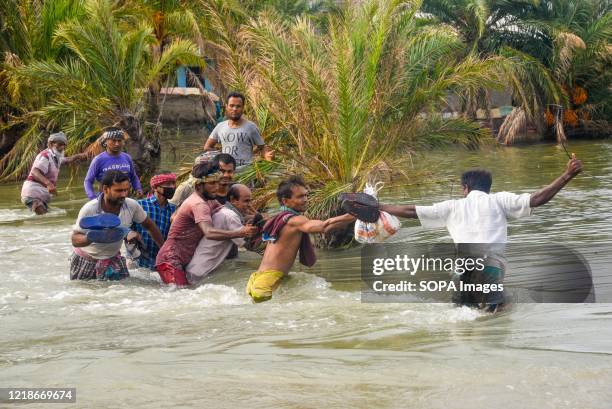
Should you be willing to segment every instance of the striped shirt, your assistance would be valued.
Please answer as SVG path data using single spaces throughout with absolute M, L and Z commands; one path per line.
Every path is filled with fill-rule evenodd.
M 165 240 L 167 238 L 170 227 L 170 218 L 177 208 L 174 204 L 168 203 L 163 207 L 161 207 L 155 195 L 145 199 L 137 200 L 149 217 L 157 226 L 161 232 Z M 154 269 L 155 261 L 159 248 L 150 235 L 148 231 L 143 228 L 140 224 L 135 224 L 133 230 L 137 231 L 142 237 L 145 247 L 139 259 L 139 266 Z

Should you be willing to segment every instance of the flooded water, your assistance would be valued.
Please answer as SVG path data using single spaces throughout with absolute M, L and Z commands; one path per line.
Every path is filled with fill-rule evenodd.
M 68 186 L 67 169 L 49 215 L 34 218 L 19 202 L 19 184 L 0 185 L 0 387 L 77 387 L 77 403 L 66 407 L 101 408 L 200 408 L 275 407 L 298 408 L 611 408 L 612 402 L 612 304 L 518 304 L 498 317 L 446 304 L 401 303 L 375 304 L 361 303 L 358 248 L 320 252 L 316 268 L 304 269 L 299 265 L 270 302 L 254 306 L 244 292 L 245 281 L 258 265 L 259 257 L 249 252 L 226 264 L 199 288 L 179 291 L 161 285 L 156 273 L 133 269 L 131 278 L 122 283 L 72 282 L 68 279 L 71 225 L 85 198 L 79 176 Z M 511 243 L 562 243 L 580 252 L 592 268 L 598 300 L 612 300 L 612 144 L 601 142 L 575 142 L 569 148 L 583 160 L 586 173 L 576 179 L 552 201 L 529 218 L 511 222 L 509 230 Z M 413 157 L 414 168 L 429 171 L 437 178 L 457 178 L 463 169 L 477 165 L 493 170 L 495 191 L 531 192 L 556 178 L 568 162 L 564 152 L 551 144 L 477 151 L 452 150 Z M 389 187 L 382 196 L 389 201 L 423 204 L 460 196 L 458 181 Z M 451 241 L 446 231 L 424 231 L 416 221 L 406 221 L 393 241 L 407 244 Z M 166 166 L 171 168 L 198 143 L 180 143 L 179 155 L 166 154 Z M 509 262 L 527 275 L 530 262 L 517 256 Z

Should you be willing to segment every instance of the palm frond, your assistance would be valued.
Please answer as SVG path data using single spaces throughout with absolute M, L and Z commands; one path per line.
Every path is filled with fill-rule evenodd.
M 229 57 L 242 62 L 241 69 L 231 68 L 224 72 L 230 83 L 243 85 L 253 110 L 260 122 L 273 129 L 282 144 L 282 167 L 272 173 L 279 176 L 301 173 L 309 184 L 312 194 L 310 215 L 320 217 L 329 216 L 337 207 L 337 193 L 361 188 L 371 175 L 387 168 L 397 154 L 408 147 L 457 143 L 472 147 L 484 139 L 488 132 L 469 120 L 445 120 L 435 117 L 434 111 L 444 105 L 448 93 L 500 85 L 498 65 L 501 58 L 480 59 L 476 56 L 461 58 L 462 42 L 450 27 L 419 26 L 416 14 L 419 3 L 409 4 L 398 1 L 369 0 L 356 7 L 346 7 L 339 16 L 330 16 L 325 33 L 317 31 L 308 17 L 301 16 L 290 23 L 280 21 L 273 12 L 265 11 L 240 30 L 239 44 L 222 37 L 220 47 Z M 251 168 L 249 177 L 255 177 Z
M 175 39 L 158 59 L 154 57 L 149 46 L 154 42 L 153 31 L 144 21 L 126 28 L 119 23 L 116 4 L 107 0 L 88 0 L 83 9 L 85 14 L 80 19 L 66 19 L 56 28 L 52 45 L 70 51 L 60 61 L 35 60 L 13 67 L 10 72 L 10 81 L 15 84 L 31 84 L 27 89 L 45 96 L 20 120 L 31 125 L 29 132 L 41 139 L 49 131 L 62 129 L 69 137 L 69 153 L 88 148 L 103 127 L 129 121 L 136 126 L 134 133 L 134 146 L 143 147 L 149 143 L 139 130 L 139 121 L 142 120 L 145 89 L 162 75 L 173 69 L 178 62 L 195 65 L 203 64 L 197 46 L 189 40 Z M 0 163 L 1 177 L 10 177 L 23 173 L 35 153 L 32 143 L 20 141 Z

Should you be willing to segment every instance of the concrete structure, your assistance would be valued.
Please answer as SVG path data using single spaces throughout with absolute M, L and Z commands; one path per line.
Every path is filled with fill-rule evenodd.
M 478 109 L 476 112 L 476 119 L 482 126 L 491 128 L 492 133 L 496 135 L 505 118 L 513 110 L 511 92 L 508 90 L 499 91 L 495 90 L 488 90 L 489 102 L 491 108 L 488 113 L 485 109 Z M 447 104 L 447 108 L 442 111 L 442 116 L 446 118 L 457 118 L 462 116 L 461 100 L 455 94 L 448 94 L 446 100 Z
M 169 88 L 161 88 L 159 98 L 159 105 L 155 111 L 161 114 L 160 118 L 162 123 L 187 129 L 192 128 L 201 128 L 207 125 L 215 123 L 218 114 L 216 104 L 220 101 L 218 96 L 212 92 L 202 91 L 198 88 L 192 87 L 171 87 Z

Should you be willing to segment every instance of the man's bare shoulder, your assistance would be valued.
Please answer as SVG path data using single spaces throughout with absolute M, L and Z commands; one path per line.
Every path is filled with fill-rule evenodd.
M 280 238 L 287 238 L 292 237 L 297 234 L 301 234 L 301 226 L 311 220 L 302 215 L 296 215 L 291 217 L 290 217 L 285 226 L 280 233 Z
M 311 220 L 306 217 L 306 216 L 301 215 L 297 215 L 292 217 L 288 220 L 287 225 L 295 227 L 299 226 Z

